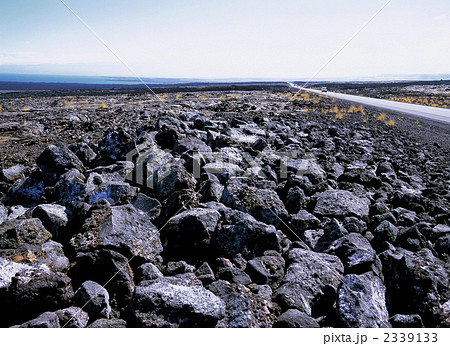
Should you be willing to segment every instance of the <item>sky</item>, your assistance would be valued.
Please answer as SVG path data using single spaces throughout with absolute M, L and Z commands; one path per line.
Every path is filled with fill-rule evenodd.
M 450 74 L 450 0 L 392 0 L 358 35 L 354 36 L 388 0 L 271 0 L 127 0 L 65 0 L 66 4 L 107 44 L 107 49 L 60 0 L 0 0 L 0 72 L 24 72 L 50 74 L 123 76 L 182 78 L 230 78 L 287 79 L 368 77 L 391 74 Z M 353 36 L 349 44 L 331 59 Z

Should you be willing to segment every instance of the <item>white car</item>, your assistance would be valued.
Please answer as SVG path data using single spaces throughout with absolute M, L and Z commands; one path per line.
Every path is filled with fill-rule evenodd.
M 327 92 L 327 87 L 322 87 L 321 90 L 321 92 Z

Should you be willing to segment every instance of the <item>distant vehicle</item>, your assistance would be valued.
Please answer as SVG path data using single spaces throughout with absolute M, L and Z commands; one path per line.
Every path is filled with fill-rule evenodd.
M 321 92 L 327 92 L 327 87 L 322 87 L 321 90 Z

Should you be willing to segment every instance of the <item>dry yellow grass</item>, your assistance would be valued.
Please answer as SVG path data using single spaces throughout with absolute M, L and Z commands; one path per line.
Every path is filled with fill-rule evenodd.
M 381 121 L 384 121 L 386 118 L 386 114 L 385 113 L 381 113 L 378 117 L 377 119 Z

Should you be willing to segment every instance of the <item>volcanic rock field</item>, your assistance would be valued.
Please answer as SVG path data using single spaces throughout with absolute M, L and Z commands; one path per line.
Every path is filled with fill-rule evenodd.
M 131 94 L 53 96 L 9 94 L 0 98 L 0 199 L 0 327 L 37 327 L 117 328 L 128 327 L 306 327 L 450 327 L 450 164 L 450 129 L 446 126 L 351 105 L 328 97 L 270 91 L 196 91 L 153 95 L 149 93 Z

